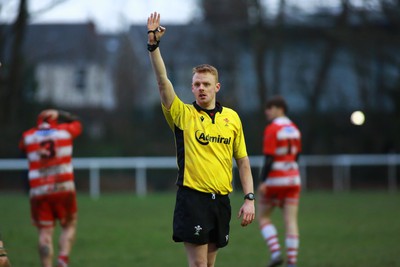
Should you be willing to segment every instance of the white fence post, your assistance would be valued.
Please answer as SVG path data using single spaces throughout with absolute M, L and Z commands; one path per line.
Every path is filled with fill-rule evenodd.
M 146 168 L 144 162 L 138 162 L 137 166 L 136 167 L 136 194 L 140 197 L 142 197 L 146 195 L 147 193 L 147 181 Z
M 388 189 L 390 193 L 396 193 L 397 191 L 397 178 L 396 161 L 397 157 L 395 154 L 392 154 L 388 155 Z
M 90 186 L 89 191 L 90 189 L 90 196 L 94 199 L 98 199 L 100 195 L 100 172 L 98 164 L 92 162 L 89 168 Z

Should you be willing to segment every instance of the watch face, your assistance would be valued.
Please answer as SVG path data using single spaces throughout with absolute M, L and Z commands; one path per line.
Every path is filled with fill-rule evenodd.
M 245 198 L 245 199 L 254 200 L 255 198 L 254 194 L 252 193 L 250 193 L 246 195 Z

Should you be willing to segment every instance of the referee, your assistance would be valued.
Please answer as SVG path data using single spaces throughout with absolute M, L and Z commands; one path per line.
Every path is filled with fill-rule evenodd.
M 176 95 L 172 84 L 168 78 L 166 68 L 161 55 L 159 47 L 160 40 L 166 29 L 160 25 L 160 15 L 154 11 L 149 17 L 147 22 L 148 32 L 148 50 L 154 73 L 157 80 L 164 115 L 174 134 L 175 140 L 178 166 L 177 191 L 173 225 L 173 240 L 177 242 L 183 242 L 190 267 L 214 267 L 218 249 L 227 245 L 229 240 L 229 225 L 231 217 L 231 207 L 228 195 L 232 190 L 232 170 L 234 158 L 238 167 L 241 183 L 244 193 L 244 202 L 238 213 L 238 217 L 242 217 L 241 225 L 246 226 L 254 220 L 255 214 L 253 186 L 253 181 L 241 121 L 237 113 L 231 109 L 220 105 L 216 100 L 216 95 L 222 86 L 218 81 L 218 72 L 216 68 L 207 64 L 199 65 L 193 69 L 192 90 L 196 100 L 191 104 L 185 104 Z

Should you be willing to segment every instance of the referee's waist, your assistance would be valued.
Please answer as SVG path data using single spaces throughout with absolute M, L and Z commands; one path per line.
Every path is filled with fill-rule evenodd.
M 219 198 L 224 198 L 229 196 L 229 194 L 222 195 L 222 194 L 215 193 L 211 192 L 204 192 L 200 191 L 184 186 L 179 186 L 178 190 L 187 191 L 189 191 L 195 194 L 206 196 L 209 196 L 214 199 Z

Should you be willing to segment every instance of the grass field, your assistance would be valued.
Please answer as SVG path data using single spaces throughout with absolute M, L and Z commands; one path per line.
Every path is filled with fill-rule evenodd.
M 300 224 L 301 238 L 298 265 L 306 267 L 351 267 L 400 266 L 400 196 L 383 192 L 359 192 L 338 194 L 317 192 L 307 192 L 303 194 L 300 206 Z M 133 195 L 102 195 L 100 199 L 94 201 L 87 195 L 79 195 L 79 222 L 77 239 L 70 260 L 70 267 L 143 266 L 150 267 L 173 266 L 187 266 L 186 259 L 182 244 L 176 244 L 171 239 L 171 228 L 174 199 L 174 193 L 151 194 L 144 198 L 138 198 Z M 37 231 L 30 223 L 28 197 L 21 194 L 8 195 L 3 193 L 0 197 L 0 229 L 14 267 L 40 267 L 36 248 Z M 230 244 L 219 252 L 216 267 L 230 267 L 243 266 L 248 267 L 265 266 L 269 257 L 256 223 L 246 228 L 241 227 L 238 219 L 232 217 Z M 242 202 L 241 194 L 231 195 L 234 217 Z M 282 219 L 278 210 L 275 215 L 276 226 L 280 232 L 282 246 Z

